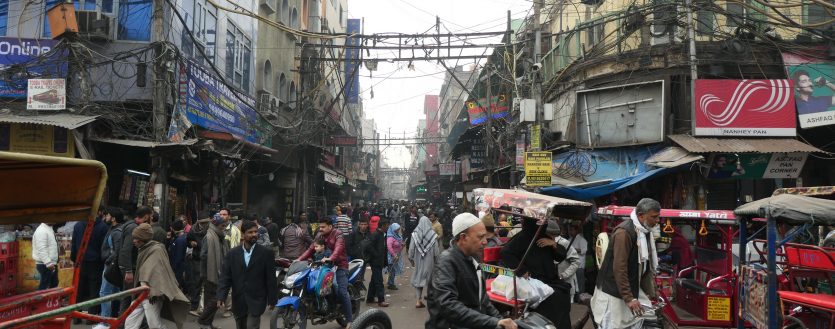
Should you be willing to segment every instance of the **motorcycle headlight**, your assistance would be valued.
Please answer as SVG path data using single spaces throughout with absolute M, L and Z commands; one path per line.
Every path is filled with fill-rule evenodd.
M 546 327 L 545 325 L 546 329 L 556 329 L 556 326 L 552 325 L 546 325 Z
M 299 272 L 288 276 L 285 278 L 284 283 L 285 287 L 289 288 L 290 289 L 294 288 L 294 284 L 295 282 L 299 277 L 302 273 L 303 272 Z

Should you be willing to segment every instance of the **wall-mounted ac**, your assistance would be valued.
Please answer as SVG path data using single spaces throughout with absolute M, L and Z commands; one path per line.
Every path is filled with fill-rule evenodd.
M 90 11 L 78 10 L 76 14 L 79 30 L 79 34 L 82 38 L 86 38 L 93 41 L 109 41 L 113 40 L 113 31 L 115 27 L 115 19 L 96 11 Z
M 268 15 L 276 12 L 278 7 L 277 0 L 259 0 L 260 4 L 260 6 Z

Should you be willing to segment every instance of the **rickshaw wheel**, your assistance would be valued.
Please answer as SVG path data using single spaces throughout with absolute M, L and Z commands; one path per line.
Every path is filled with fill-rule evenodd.
M 786 315 L 783 320 L 784 326 L 781 328 L 786 329 L 807 329 L 807 328 L 803 322 L 799 319 L 793 316 Z

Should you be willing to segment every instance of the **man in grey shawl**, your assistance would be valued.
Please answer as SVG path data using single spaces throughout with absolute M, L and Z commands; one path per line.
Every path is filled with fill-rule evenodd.
M 133 242 L 138 250 L 136 273 L 136 280 L 141 286 L 150 288 L 149 298 L 145 300 L 126 318 L 125 329 L 138 329 L 142 324 L 142 317 L 146 320 L 150 329 L 159 329 L 166 328 L 160 318 L 165 318 L 173 320 L 178 328 L 182 328 L 189 305 L 188 299 L 177 286 L 177 281 L 169 261 L 165 245 L 152 240 L 154 233 L 153 228 L 148 223 L 142 223 L 132 232 Z
M 215 293 L 206 293 L 217 291 L 221 269 L 222 269 L 222 262 L 230 248 L 228 243 L 225 243 L 225 230 L 227 223 L 221 216 L 216 214 L 213 219 L 208 231 L 205 236 L 202 244 L 201 253 L 201 274 L 203 278 L 204 286 L 204 309 L 197 321 L 201 328 L 214 328 L 213 323 L 214 317 L 218 310 L 218 307 Z
M 425 304 L 422 299 L 423 289 L 426 285 L 429 276 L 434 266 L 436 257 L 439 255 L 440 251 L 438 243 L 438 236 L 432 227 L 432 222 L 425 216 L 420 219 L 418 226 L 413 231 L 408 252 L 408 257 L 415 267 L 411 280 L 411 284 L 416 288 L 416 308 L 424 308 Z

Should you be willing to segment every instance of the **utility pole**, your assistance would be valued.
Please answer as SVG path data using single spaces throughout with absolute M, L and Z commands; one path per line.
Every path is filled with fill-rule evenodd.
M 692 131 L 695 131 L 695 119 L 693 119 L 696 107 L 695 94 L 695 83 L 698 78 L 697 61 L 695 35 L 693 23 L 692 0 L 685 0 L 685 7 L 687 19 L 687 25 L 689 44 L 690 83 L 690 93 L 691 115 L 691 123 Z
M 532 90 L 532 97 L 535 101 L 535 124 L 539 126 L 540 132 L 542 128 L 543 115 L 542 110 L 543 106 L 542 93 L 542 84 L 538 72 L 541 68 L 541 45 L 542 31 L 540 22 L 540 18 L 542 7 L 542 0 L 534 0 L 533 18 L 534 16 L 533 27 L 535 35 L 534 44 L 533 57 L 534 65 L 531 70 Z M 536 141 L 538 145 L 541 141 Z M 533 150 L 538 151 L 539 149 Z
M 159 142 L 165 141 L 167 136 L 167 106 L 168 58 L 167 54 L 168 48 L 165 42 L 164 19 L 165 0 L 154 0 L 154 9 L 152 21 L 153 36 L 152 40 L 155 44 L 155 60 L 153 64 L 154 77 L 153 92 L 153 121 L 154 141 Z M 165 159 L 159 155 L 152 155 L 152 167 L 154 171 L 152 177 L 154 196 L 154 204 L 160 214 L 160 219 L 163 226 L 167 225 L 167 220 L 171 217 L 168 213 L 167 204 L 168 194 L 166 163 Z

